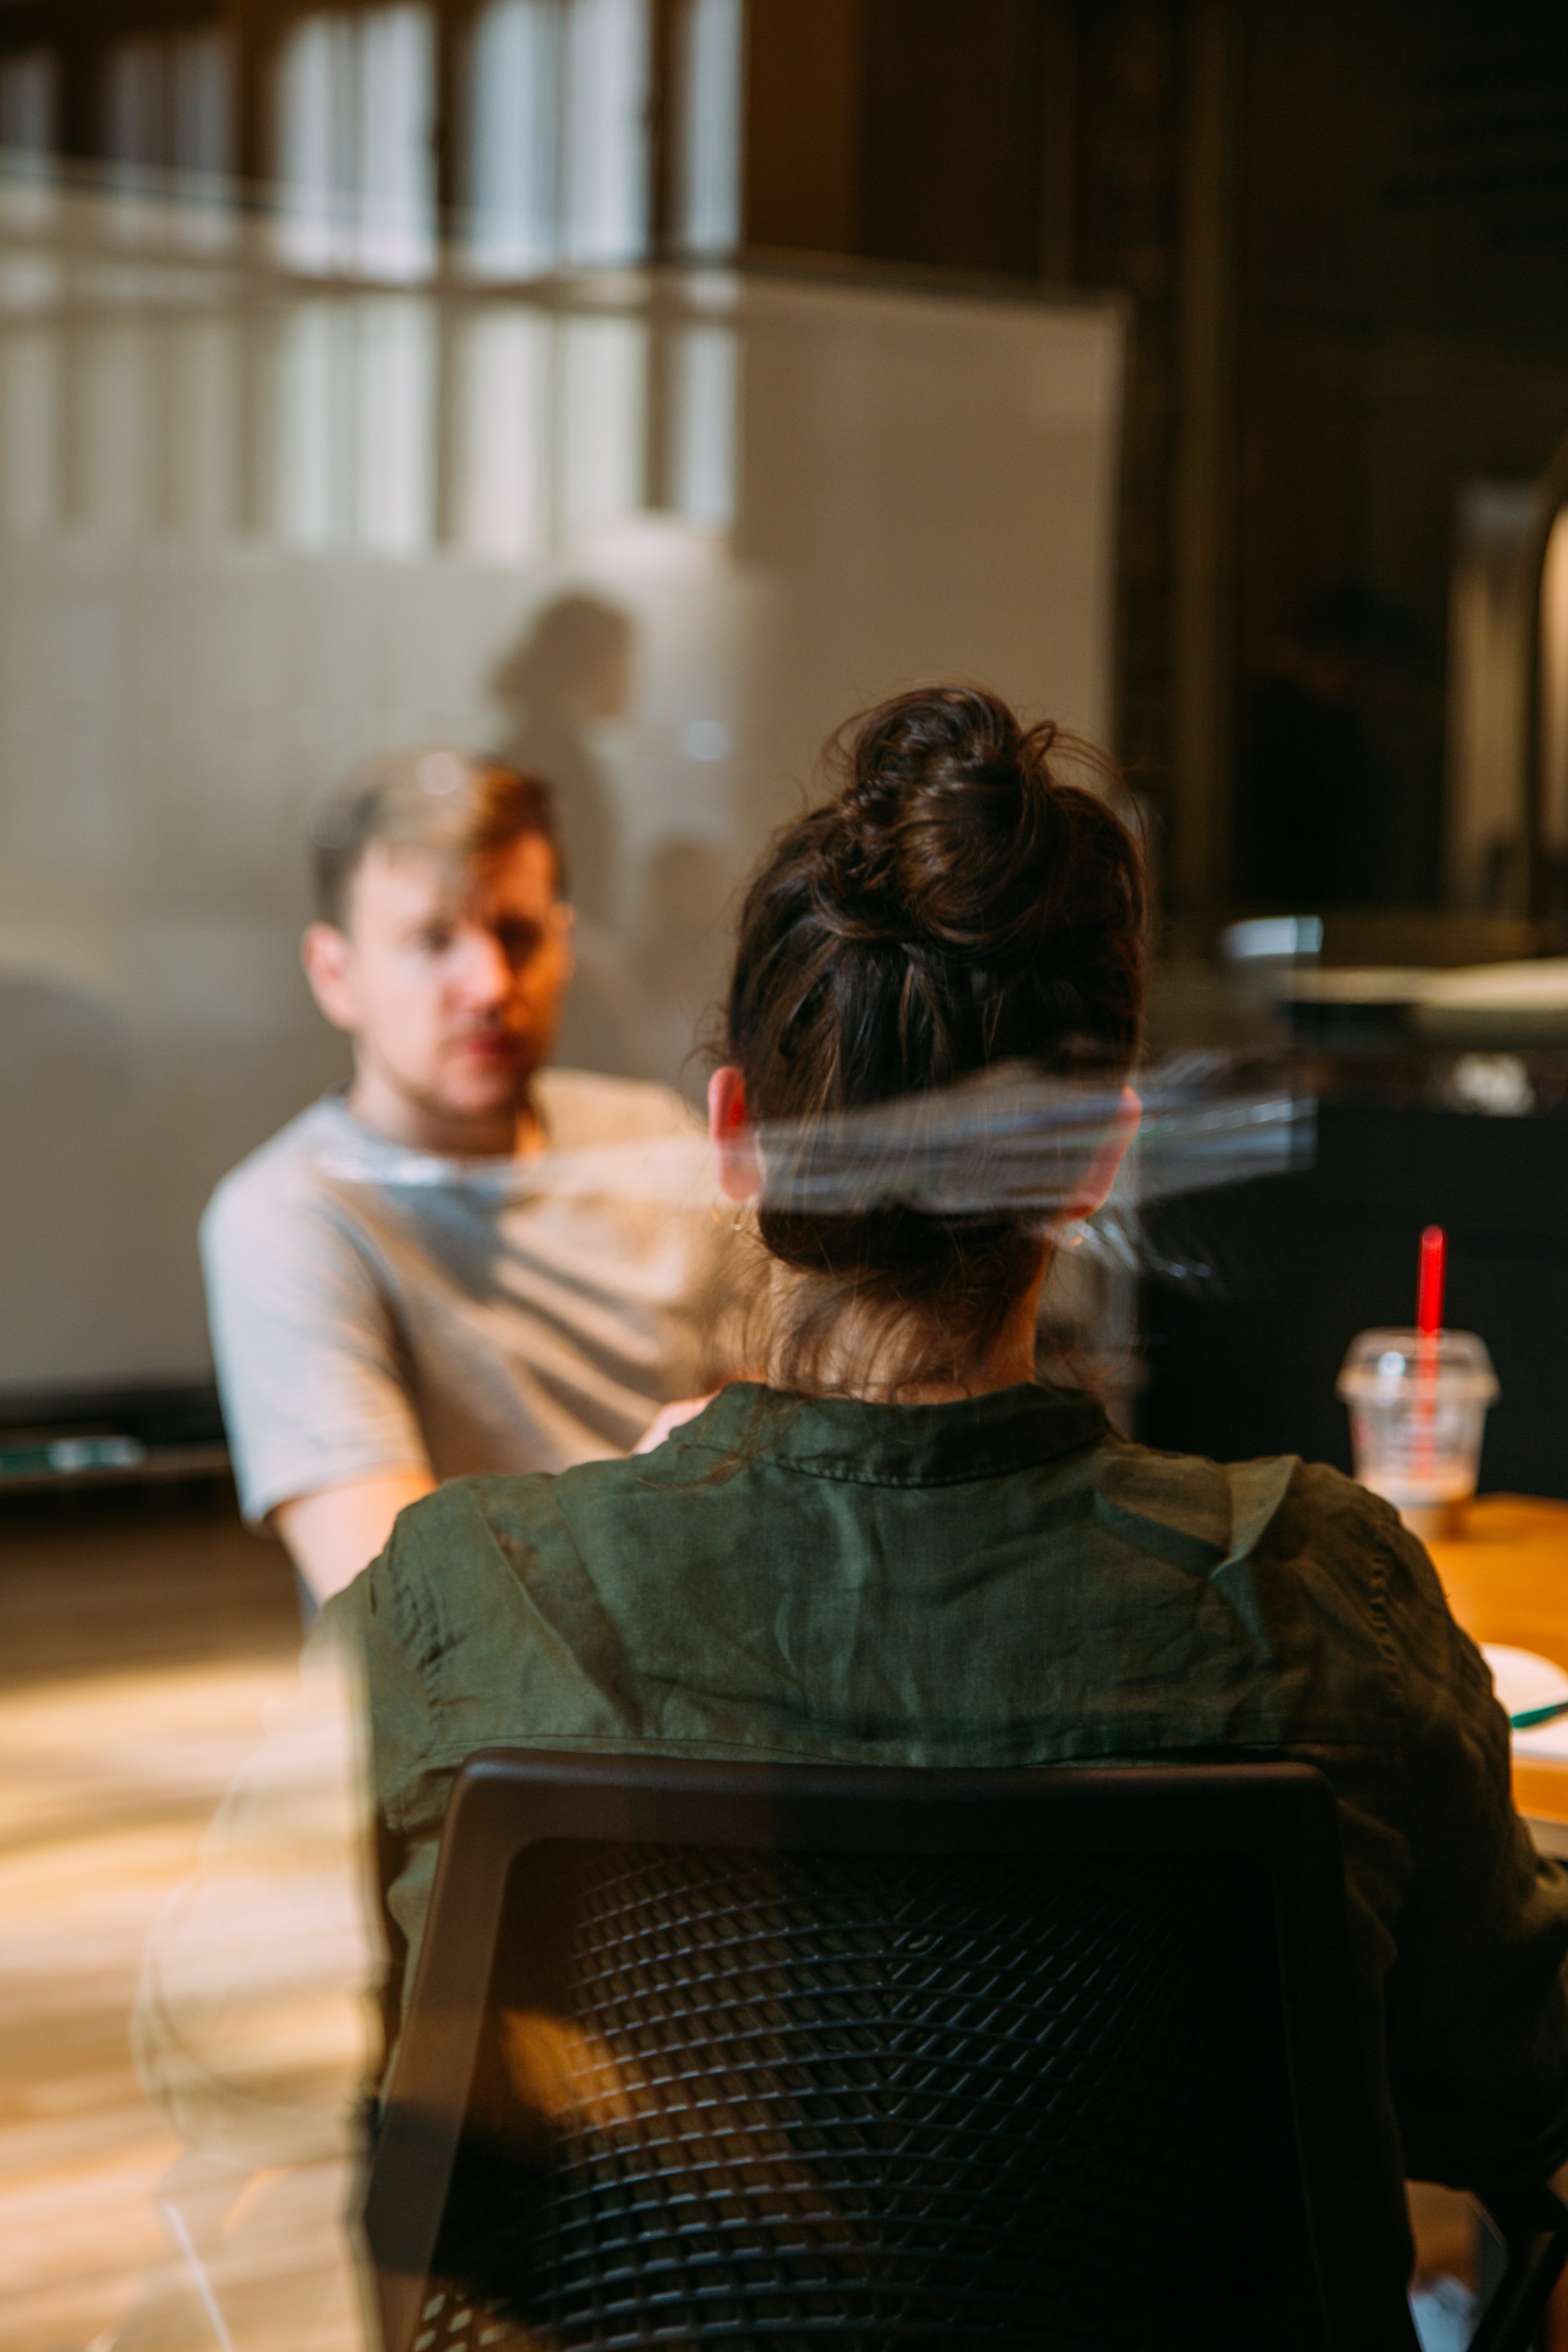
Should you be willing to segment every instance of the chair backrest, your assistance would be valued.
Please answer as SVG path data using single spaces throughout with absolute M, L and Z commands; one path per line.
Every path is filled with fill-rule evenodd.
M 1336 1808 L 1321 1776 L 1300 1765 L 960 1772 L 805 1768 L 496 1751 L 473 1759 L 458 1782 L 365 2206 L 387 2352 L 488 2344 L 553 2348 L 732 2345 L 775 2352 L 826 2333 L 855 2352 L 942 2344 L 1215 2352 L 1364 2352 L 1415 2345 L 1404 2297 L 1402 2194 L 1352 1985 Z

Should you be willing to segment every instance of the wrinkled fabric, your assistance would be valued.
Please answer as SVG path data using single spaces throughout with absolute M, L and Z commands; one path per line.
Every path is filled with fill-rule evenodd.
M 1121 1440 L 1086 1394 L 1025 1386 L 940 1406 L 795 1400 L 737 1383 L 650 1455 L 541 1475 L 458 1479 L 402 1514 L 384 1553 L 325 1613 L 364 1659 L 395 1973 L 411 1981 L 448 1791 L 465 1758 L 486 1745 L 952 1768 L 1293 1758 L 1322 1769 L 1340 1803 L 1356 1973 L 1371 2041 L 1384 2040 L 1406 2174 L 1464 2186 L 1541 2175 L 1568 2155 L 1568 1874 L 1539 1856 L 1510 1799 L 1509 1729 L 1479 1653 L 1453 1621 L 1429 1559 L 1384 1503 L 1331 1470 L 1289 1457 L 1228 1465 L 1158 1454 Z

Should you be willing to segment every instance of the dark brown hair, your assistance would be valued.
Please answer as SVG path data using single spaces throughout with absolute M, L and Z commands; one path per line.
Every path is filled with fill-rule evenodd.
M 370 845 L 379 841 L 391 850 L 415 850 L 436 856 L 448 866 L 457 884 L 474 865 L 531 833 L 546 839 L 554 856 L 558 887 L 564 895 L 566 880 L 552 795 L 544 781 L 485 757 L 439 744 L 412 750 L 378 753 L 353 772 L 320 809 L 311 833 L 318 918 L 342 929 L 347 919 L 351 883 Z
M 1104 756 L 1047 723 L 1026 728 L 998 696 L 972 687 L 942 687 L 903 693 L 848 724 L 828 748 L 839 786 L 833 799 L 783 830 L 744 899 L 727 1014 L 725 1056 L 742 1072 L 751 1122 L 813 1124 L 837 1113 L 939 1089 L 1005 1062 L 1077 1077 L 1121 1080 L 1139 1051 L 1147 899 L 1142 852 L 1106 799 L 1059 772 L 1068 766 L 1112 787 L 1118 780 Z M 787 1389 L 819 1387 L 847 1308 L 871 1348 L 877 1386 L 891 1394 L 922 1382 L 966 1381 L 984 1360 L 1038 1263 L 1040 1220 L 1017 1213 L 946 1215 L 894 1203 L 828 1215 L 768 1205 L 764 1192 L 758 1226 L 767 1250 L 806 1280 L 770 1339 L 773 1381 Z

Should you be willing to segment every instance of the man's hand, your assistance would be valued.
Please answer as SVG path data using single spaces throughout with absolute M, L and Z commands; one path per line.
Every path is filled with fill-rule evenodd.
M 700 1412 L 713 1401 L 715 1391 L 704 1396 L 671 1402 L 658 1412 L 632 1451 L 634 1454 L 643 1454 L 655 1450 L 677 1428 Z
M 286 1501 L 274 1508 L 270 1520 L 319 1603 L 346 1586 L 383 1549 L 396 1516 L 405 1506 L 434 1490 L 436 1482 L 427 1471 L 409 1470 L 384 1474 Z

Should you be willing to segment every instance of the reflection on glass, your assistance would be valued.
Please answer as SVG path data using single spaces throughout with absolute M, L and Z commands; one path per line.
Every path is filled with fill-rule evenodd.
M 563 17 L 559 0 L 492 0 L 477 19 L 470 44 L 469 227 L 468 259 L 478 272 L 493 277 L 526 277 L 551 268 L 560 254 L 559 132 Z
M 569 319 L 560 327 L 562 385 L 559 491 L 562 533 L 569 542 L 591 532 L 595 526 L 636 510 L 644 504 L 647 341 L 647 327 L 637 320 L 592 317 Z
M 1108 726 L 1121 321 L 1113 310 L 971 302 L 703 270 L 551 275 L 535 287 L 403 283 L 429 263 L 428 21 L 417 9 L 302 19 L 282 45 L 277 89 L 292 173 L 255 245 L 205 246 L 167 48 L 125 69 L 125 156 L 173 177 L 100 192 L 63 180 L 40 210 L 0 210 L 0 1073 L 14 1118 L 0 1142 L 0 1388 L 18 1391 L 203 1378 L 208 1342 L 191 1236 L 216 1179 L 342 1075 L 339 1044 L 310 1004 L 299 967 L 310 819 L 327 788 L 378 746 L 440 742 L 510 753 L 552 776 L 563 801 L 583 919 L 562 1060 L 700 1091 L 696 1032 L 721 985 L 736 884 L 801 791 L 826 730 L 858 704 L 932 669 L 969 671 L 1095 735 Z M 358 2079 L 363 1950 L 327 1895 L 325 1848 L 344 1826 L 300 1769 L 246 1779 L 224 1822 L 247 1838 L 173 1906 L 147 1960 L 137 2048 L 174 2123 L 136 2197 L 140 2240 L 88 2320 L 76 2302 L 38 2340 L 88 2344 L 145 2289 L 141 2347 L 169 2352 L 168 2313 L 206 2284 L 239 2351 L 355 2352 L 344 2237 L 348 2148 L 311 2123 Z M 549 168 L 491 157 L 497 254 L 625 250 L 640 232 L 642 0 L 505 1 L 479 35 L 552 72 L 562 147 Z M 133 1715 L 83 1705 L 114 1786 L 158 1738 L 190 1748 L 214 1685 L 137 1685 Z M 279 2134 L 242 2140 L 197 2063 L 196 2031 L 253 2121 L 262 2090 Z M 0 77 L 0 133 L 19 139 L 53 84 Z M 136 1935 L 189 1863 L 153 1854 Z M 583 63 L 618 25 L 637 33 L 613 79 Z M 224 1713 L 249 1724 L 281 1678 L 271 1667 L 246 1701 L 226 1687 Z M 205 1804 L 234 1769 L 227 1746 L 200 1781 Z M 282 1969 L 296 1933 L 310 1967 Z
M 176 531 L 209 540 L 235 534 L 242 520 L 244 342 L 237 320 L 224 318 L 198 318 L 172 323 L 169 336 L 166 409 L 170 458 L 165 465 L 169 523 Z
M 671 338 L 672 397 L 671 451 L 672 467 L 671 505 L 693 522 L 723 528 L 734 519 L 737 417 L 737 344 L 732 331 L 714 325 L 679 330 Z
M 566 0 L 564 55 L 562 260 L 574 266 L 622 262 L 642 254 L 647 243 L 647 140 L 649 29 L 647 0 Z
M 284 43 L 277 82 L 278 250 L 285 264 L 305 271 L 402 281 L 424 278 L 434 266 L 436 247 L 433 165 L 434 28 L 429 11 L 412 5 L 304 17 Z
M 108 163 L 107 184 L 120 193 L 112 219 L 118 236 L 128 242 L 169 235 L 186 246 L 210 247 L 226 243 L 234 227 L 226 199 L 234 163 L 231 46 L 225 32 L 210 28 L 167 37 L 138 35 L 113 44 L 104 62 L 100 87 L 101 147 Z M 156 200 L 176 186 L 182 201 L 176 213 Z
M 22 162 L 41 163 L 52 154 L 56 142 L 58 105 L 58 67 L 54 53 L 42 48 L 11 55 L 0 61 L 0 148 L 8 169 Z
M 6 531 L 21 534 L 42 530 L 55 520 L 59 502 L 59 451 L 57 429 L 59 400 L 59 338 L 53 330 L 32 328 L 9 333 L 0 343 L 0 509 Z
M 1552 896 L 1559 908 L 1568 897 L 1568 507 L 1558 511 L 1549 536 L 1541 588 L 1540 636 L 1541 818 L 1542 849 L 1551 868 Z
M 649 37 L 647 0 L 491 0 L 476 19 L 468 51 L 468 264 L 489 278 L 527 277 L 558 267 L 624 262 L 640 256 L 646 245 Z
M 48 217 L 52 198 L 59 110 L 58 61 L 53 52 L 40 47 L 0 58 L 0 219 L 17 228 L 41 225 Z
M 542 777 L 553 790 L 574 908 L 591 924 L 607 924 L 614 917 L 618 858 L 613 783 L 595 752 L 591 731 L 596 724 L 626 718 L 636 684 L 636 631 L 628 613 L 601 598 L 577 593 L 552 600 L 533 620 L 519 644 L 503 655 L 490 679 L 490 694 L 505 714 L 506 732 L 497 750 L 507 763 Z
M 679 119 L 676 148 L 676 241 L 691 257 L 728 255 L 740 241 L 741 79 L 743 29 L 742 0 L 686 0 L 678 16 Z
M 1457 502 L 1448 635 L 1448 769 L 1446 797 L 1446 894 L 1450 906 L 1484 910 L 1500 909 L 1517 901 L 1524 844 L 1520 778 L 1524 753 L 1519 650 L 1525 622 L 1521 594 L 1521 560 L 1535 522 L 1535 492 L 1531 483 L 1482 480 L 1463 485 Z
M 435 349 L 434 321 L 427 309 L 411 298 L 388 295 L 360 298 L 349 304 L 317 301 L 296 306 L 286 320 L 280 341 L 277 496 L 279 531 L 286 542 L 300 549 L 359 546 L 390 555 L 409 555 L 428 544 L 433 528 Z
M 205 30 L 167 38 L 141 36 L 119 42 L 110 50 L 105 69 L 103 102 L 104 152 L 131 184 L 132 174 L 170 171 L 221 176 L 232 168 L 229 46 L 220 30 Z
M 552 379 L 553 328 L 547 315 L 510 307 L 483 310 L 464 322 L 458 334 L 455 537 L 473 554 L 502 562 L 520 562 L 544 553 L 549 541 L 550 480 L 548 460 Z

